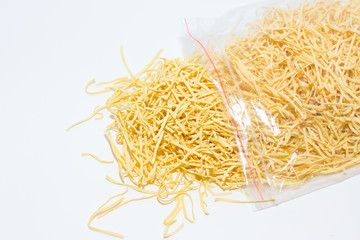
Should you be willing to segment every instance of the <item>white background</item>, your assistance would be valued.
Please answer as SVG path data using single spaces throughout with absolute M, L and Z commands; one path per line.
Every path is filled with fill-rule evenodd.
M 114 174 L 115 165 L 105 166 L 88 157 L 81 157 L 81 152 L 91 152 L 107 160 L 111 159 L 109 147 L 103 135 L 104 126 L 110 120 L 90 121 L 66 133 L 66 127 L 90 114 L 94 106 L 103 104 L 108 95 L 91 96 L 84 94 L 84 86 L 90 80 L 107 81 L 127 74 L 120 59 L 120 45 L 124 46 L 128 61 L 134 72 L 146 64 L 159 49 L 164 48 L 163 57 L 171 58 L 183 55 L 179 37 L 185 33 L 181 21 L 183 17 L 219 17 L 226 12 L 249 1 L 216 1 L 212 0 L 152 1 L 69 1 L 22 1 L 0 0 L 0 9 L 0 182 L 0 240 L 44 239 L 93 240 L 115 238 L 88 230 L 87 222 L 90 215 L 105 199 L 123 190 L 105 181 L 105 174 Z M 360 239 L 360 190 L 360 176 L 260 212 L 254 212 L 249 204 L 209 203 L 209 217 L 196 210 L 197 221 L 193 224 L 186 224 L 184 229 L 170 239 L 274 239 L 278 240 L 323 239 Z M 153 199 L 128 205 L 93 224 L 124 234 L 127 239 L 162 239 L 163 228 L 162 221 L 172 206 L 160 206 Z

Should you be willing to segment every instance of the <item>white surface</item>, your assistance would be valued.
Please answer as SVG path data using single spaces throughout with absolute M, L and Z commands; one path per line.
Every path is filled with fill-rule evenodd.
M 87 116 L 95 106 L 104 103 L 106 96 L 89 96 L 84 93 L 84 85 L 93 78 L 103 82 L 126 74 L 120 58 L 120 46 L 124 45 L 129 63 L 136 73 L 161 47 L 165 49 L 163 56 L 168 58 L 182 56 L 182 50 L 177 38 L 184 33 L 180 21 L 184 17 L 218 17 L 222 14 L 249 1 L 161 1 L 1 1 L 0 3 L 0 108 L 1 112 L 0 137 L 1 162 L 0 173 L 0 240 L 45 239 L 92 240 L 116 238 L 91 231 L 87 227 L 88 217 L 106 198 L 122 190 L 106 181 L 104 176 L 115 171 L 111 166 L 105 166 L 92 159 L 79 156 L 84 152 L 90 152 L 105 158 L 111 159 L 109 148 L 103 136 L 103 129 L 106 121 L 90 121 L 66 133 L 65 128 L 74 122 Z M 344 182 L 261 212 L 253 212 L 249 205 L 241 205 L 209 202 L 209 217 L 197 211 L 197 221 L 193 224 L 186 224 L 184 229 L 170 239 L 277 239 L 341 239 L 360 240 L 359 216 L 360 212 L 360 177 L 355 177 Z M 152 199 L 123 207 L 94 225 L 124 234 L 126 239 L 161 239 L 163 231 L 162 221 L 171 208 L 158 205 Z

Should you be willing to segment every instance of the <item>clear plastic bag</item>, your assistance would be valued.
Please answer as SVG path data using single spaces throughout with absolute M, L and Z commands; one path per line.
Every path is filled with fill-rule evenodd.
M 194 41 L 187 36 L 183 38 L 184 49 L 187 54 L 195 54 L 201 57 L 201 61 L 206 67 L 223 96 L 236 127 L 237 140 L 245 178 L 245 183 L 250 199 L 255 201 L 269 199 L 275 201 L 255 203 L 257 209 L 267 208 L 341 181 L 360 173 L 360 149 L 359 145 L 360 117 L 358 86 L 358 62 L 349 64 L 349 55 L 354 42 L 350 42 L 353 35 L 355 40 L 360 27 L 360 20 L 351 16 L 360 16 L 360 4 L 353 1 L 341 3 L 332 1 L 304 3 L 298 0 L 290 1 L 265 1 L 236 9 L 216 20 L 191 20 L 188 24 L 193 35 L 203 43 L 209 55 Z M 298 27 L 293 35 L 309 38 L 309 44 L 319 36 L 320 41 L 313 44 L 321 46 L 326 44 L 327 39 L 322 40 L 320 31 L 331 34 L 349 34 L 349 42 L 338 43 L 338 48 L 344 44 L 344 50 L 347 46 L 350 50 L 341 56 L 336 56 L 350 66 L 338 66 L 342 75 L 340 80 L 335 75 L 333 83 L 329 80 L 328 85 L 322 84 L 327 73 L 319 65 L 323 53 L 305 45 L 301 52 L 297 56 L 295 44 L 290 44 L 291 32 L 286 30 L 289 21 Z M 316 13 L 306 9 L 318 3 L 319 16 L 325 15 L 321 23 Z M 348 16 L 340 11 L 345 6 L 355 10 Z M 264 37 L 255 39 L 268 43 L 244 41 L 256 35 Z M 287 17 L 285 12 L 268 9 L 274 8 L 292 9 Z M 330 40 L 329 55 L 337 45 Z M 274 48 L 272 53 L 261 48 L 268 45 Z M 329 72 L 336 62 L 329 58 Z M 304 18 L 303 22 L 296 25 L 297 20 L 290 17 Z M 302 60 L 304 52 L 309 52 L 309 59 Z M 314 16 L 314 25 L 311 25 L 311 16 Z M 356 88 L 352 93 L 350 87 Z M 282 53 L 284 58 L 278 59 Z M 306 75 L 314 72 L 315 75 Z

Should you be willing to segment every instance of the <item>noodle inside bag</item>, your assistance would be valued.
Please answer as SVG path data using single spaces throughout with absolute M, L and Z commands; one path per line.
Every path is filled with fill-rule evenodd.
M 244 149 L 239 145 L 240 156 L 246 165 L 245 156 L 255 176 L 255 181 L 246 183 L 252 199 L 273 198 L 274 202 L 256 203 L 259 210 L 335 183 L 360 173 L 360 50 L 360 1 L 314 1 L 310 2 L 292 1 L 285 3 L 277 1 L 267 1 L 233 11 L 211 24 L 205 21 L 199 23 L 197 35 L 206 45 L 209 56 L 194 43 L 185 40 L 185 48 L 199 56 L 214 81 L 224 86 L 219 88 L 229 103 L 228 108 L 239 129 L 239 134 L 234 133 Z M 260 190 L 255 189 L 255 183 L 261 186 Z M 250 175 L 248 170 L 244 175 Z

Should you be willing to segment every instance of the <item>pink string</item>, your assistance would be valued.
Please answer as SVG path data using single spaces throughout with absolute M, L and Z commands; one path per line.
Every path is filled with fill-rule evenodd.
M 208 52 L 201 42 L 197 39 L 191 35 L 186 18 L 184 18 L 184 20 L 188 35 L 199 44 L 206 54 L 212 65 L 215 70 L 216 73 L 219 80 L 220 85 L 225 97 L 227 106 L 230 110 L 231 109 L 229 100 L 228 99 L 226 92 L 224 88 L 222 80 L 218 71 Z M 255 180 L 255 178 L 248 158 L 242 141 L 240 135 L 236 122 L 233 116 L 230 113 L 232 120 L 233 124 L 235 127 L 238 138 L 240 142 L 241 148 L 246 160 L 248 167 L 249 167 L 251 176 L 254 184 L 261 198 L 261 200 L 264 200 L 261 192 Z

